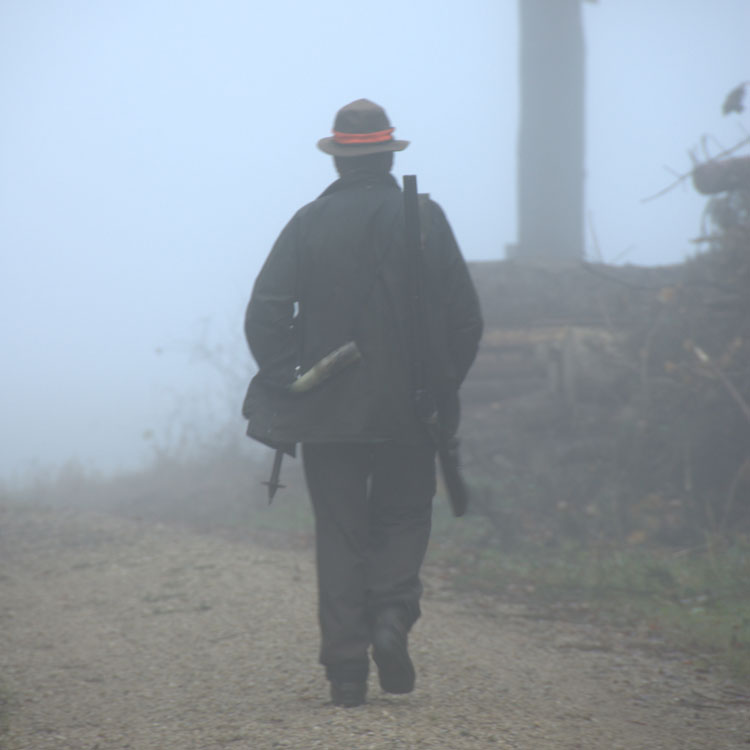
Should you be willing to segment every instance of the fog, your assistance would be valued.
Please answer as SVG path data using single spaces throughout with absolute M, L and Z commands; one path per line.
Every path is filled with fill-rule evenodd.
M 241 337 L 242 314 L 256 274 L 279 230 L 298 207 L 317 196 L 334 177 L 331 160 L 314 147 L 328 133 L 338 107 L 364 96 L 385 106 L 400 138 L 411 140 L 411 147 L 396 157 L 395 174 L 413 173 L 446 211 L 468 260 L 502 259 L 506 244 L 516 241 L 515 160 L 518 109 L 516 1 L 479 0 L 451 3 L 380 1 L 376 10 L 343 3 L 168 2 L 160 0 L 122 2 L 5 0 L 0 5 L 0 336 L 3 358 L 0 433 L 0 476 L 17 476 L 73 458 L 106 472 L 136 466 L 152 454 L 154 442 L 167 443 L 190 424 L 207 435 L 238 412 L 243 394 L 215 366 L 241 381 L 254 370 Z M 642 199 L 662 189 L 691 167 L 688 150 L 698 148 L 703 135 L 712 154 L 744 137 L 739 117 L 721 117 L 721 102 L 728 91 L 750 75 L 747 35 L 750 5 L 746 0 L 603 0 L 584 7 L 587 54 L 587 208 L 604 261 L 650 265 L 679 263 L 692 253 L 705 201 L 686 186 L 645 204 Z M 198 344 L 212 349 L 208 358 L 195 355 Z

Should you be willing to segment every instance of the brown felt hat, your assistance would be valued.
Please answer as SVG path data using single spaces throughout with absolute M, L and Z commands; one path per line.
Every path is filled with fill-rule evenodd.
M 320 149 L 330 155 L 341 157 L 351 157 L 391 151 L 401 151 L 409 145 L 409 141 L 395 140 L 392 135 L 394 130 L 383 108 L 367 99 L 359 99 L 341 108 L 337 113 L 333 127 L 333 136 L 320 139 L 317 144 Z

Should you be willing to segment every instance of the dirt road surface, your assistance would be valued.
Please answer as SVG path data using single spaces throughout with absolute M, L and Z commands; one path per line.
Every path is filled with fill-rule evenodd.
M 405 697 L 382 694 L 373 673 L 367 706 L 346 710 L 328 705 L 327 684 L 316 661 L 315 579 L 310 550 L 275 550 L 168 527 L 88 512 L 0 506 L 0 746 L 8 750 L 147 750 L 314 748 L 350 749 L 483 748 L 643 750 L 729 749 L 750 747 L 750 701 L 718 674 L 702 672 L 683 655 L 653 655 L 626 638 L 594 626 L 535 619 L 525 607 L 477 597 L 459 597 L 439 585 L 427 569 L 424 614 L 410 639 L 418 676 L 417 691 Z

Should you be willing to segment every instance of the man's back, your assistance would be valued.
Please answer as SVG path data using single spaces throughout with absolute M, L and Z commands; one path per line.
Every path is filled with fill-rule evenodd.
M 274 439 L 278 442 L 391 439 L 407 443 L 421 442 L 424 434 L 411 405 L 410 305 L 407 260 L 404 247 L 403 197 L 397 183 L 390 174 L 359 173 L 347 174 L 328 188 L 319 198 L 301 209 L 282 232 L 257 280 L 248 310 L 246 330 L 248 340 L 261 369 L 257 381 L 272 386 L 292 381 L 294 366 L 303 371 L 348 341 L 356 341 L 363 359 L 314 392 L 297 399 L 287 421 L 276 406 Z M 471 362 L 466 356 L 453 360 L 449 331 L 471 329 L 470 338 L 476 339 L 481 328 L 476 297 L 464 263 L 441 210 L 433 203 L 424 260 L 429 302 L 434 309 L 430 318 L 443 324 L 441 355 L 447 379 L 459 380 Z M 263 409 L 251 395 L 246 404 L 246 416 L 259 423 Z M 282 330 L 278 319 L 290 314 L 295 304 L 299 307 L 292 329 Z

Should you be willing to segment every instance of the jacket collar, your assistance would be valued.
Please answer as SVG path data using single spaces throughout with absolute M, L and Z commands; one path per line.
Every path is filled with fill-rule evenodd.
M 326 189 L 319 197 L 321 198 L 343 190 L 367 185 L 393 188 L 400 189 L 398 183 L 391 173 L 386 174 L 366 172 L 351 172 L 341 177 L 326 188 Z

